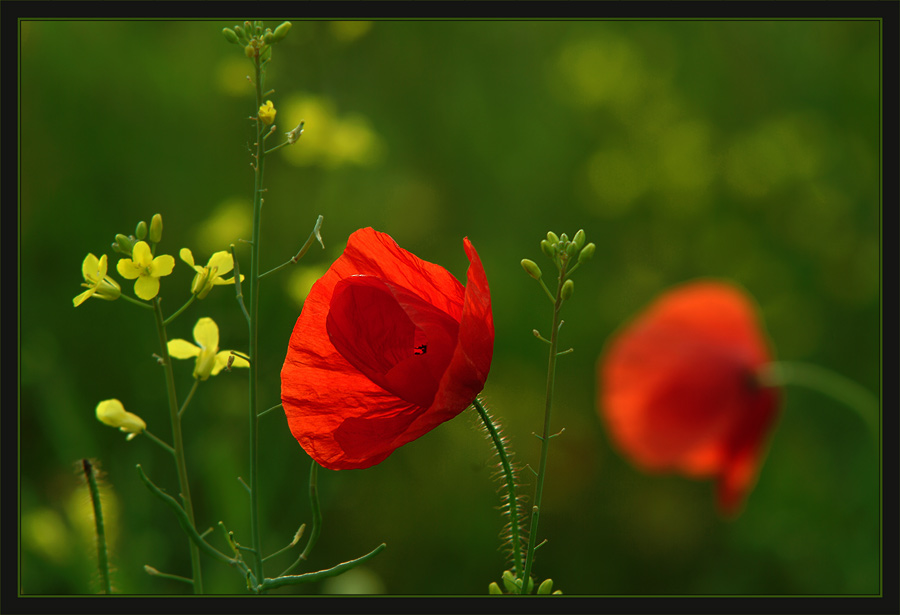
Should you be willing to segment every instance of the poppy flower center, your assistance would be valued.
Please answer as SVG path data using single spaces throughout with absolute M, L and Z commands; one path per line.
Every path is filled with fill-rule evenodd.
M 339 281 L 334 288 L 325 327 L 333 345 L 349 363 L 375 383 L 398 397 L 423 408 L 430 407 L 456 346 L 459 324 L 452 317 L 406 289 L 371 276 L 357 275 Z

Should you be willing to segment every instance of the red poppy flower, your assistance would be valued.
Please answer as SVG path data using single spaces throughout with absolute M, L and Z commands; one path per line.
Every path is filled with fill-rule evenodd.
M 381 462 L 399 447 L 419 437 L 462 412 L 483 388 L 492 360 L 494 333 L 488 282 L 478 254 L 467 238 L 462 241 L 470 263 L 465 287 L 444 268 L 422 260 L 398 246 L 390 236 L 367 227 L 353 233 L 342 256 L 337 259 L 325 275 L 313 285 L 294 328 L 282 372 L 282 400 L 291 432 L 308 454 L 322 466 L 333 470 L 366 468 Z
M 778 410 L 778 391 L 756 385 L 755 374 L 771 358 L 751 299 L 732 285 L 711 281 L 689 282 L 665 293 L 613 337 L 597 366 L 601 385 L 599 409 L 605 419 L 615 445 L 637 466 L 648 471 L 673 471 L 695 478 L 716 477 L 718 506 L 725 515 L 734 515 L 755 483 L 764 453 L 765 440 L 773 427 Z

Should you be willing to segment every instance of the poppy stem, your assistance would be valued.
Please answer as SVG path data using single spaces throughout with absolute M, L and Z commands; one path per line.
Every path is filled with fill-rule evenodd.
M 788 362 L 780 361 L 770 363 L 762 367 L 757 374 L 758 383 L 765 386 L 797 385 L 815 390 L 836 400 L 855 410 L 867 424 L 876 440 L 879 434 L 879 399 L 867 389 L 856 382 L 833 371 L 817 365 L 800 362 Z
M 541 450 L 539 468 L 537 473 L 534 502 L 525 563 L 521 593 L 526 593 L 534 561 L 537 533 L 550 439 L 550 423 L 555 376 L 556 363 L 559 355 L 558 348 L 558 336 L 562 322 L 560 318 L 560 311 L 563 301 L 562 292 L 563 284 L 566 279 L 566 265 L 564 260 L 560 268 L 554 307 L 550 343 L 544 421 L 541 442 Z
M 480 416 L 495 446 L 507 482 L 510 531 L 510 535 L 515 576 L 519 576 L 522 570 L 522 560 L 519 521 L 519 504 L 516 491 L 516 479 L 503 438 L 500 434 L 491 417 L 479 399 L 477 398 L 473 401 L 473 405 Z
M 85 457 L 82 461 L 83 470 L 90 494 L 94 515 L 99 570 L 104 593 L 108 594 L 112 593 L 110 578 L 107 545 L 100 493 L 93 464 Z

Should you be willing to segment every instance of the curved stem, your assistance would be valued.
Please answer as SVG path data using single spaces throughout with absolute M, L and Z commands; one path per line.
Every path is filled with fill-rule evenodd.
M 757 374 L 758 381 L 764 386 L 799 385 L 815 390 L 841 402 L 855 411 L 867 424 L 876 440 L 879 434 L 879 399 L 868 390 L 854 381 L 833 371 L 817 365 L 800 362 L 790 362 L 780 361 L 770 363 L 762 367 Z
M 153 301 L 154 312 L 157 326 L 162 364 L 164 369 L 170 418 L 173 434 L 173 446 L 180 491 L 184 504 L 184 510 L 191 525 L 195 525 L 185 460 L 184 450 L 179 412 L 175 389 L 174 377 L 171 359 L 168 351 L 166 330 L 160 304 L 160 300 L 157 296 Z M 193 542 L 189 542 L 191 560 L 193 584 L 195 593 L 203 593 L 202 580 L 198 548 Z
M 166 319 L 164 321 L 164 325 L 168 325 L 186 309 L 193 303 L 197 296 L 192 294 L 185 304 L 174 313 Z
M 339 575 L 361 564 L 370 559 L 382 551 L 387 546 L 383 542 L 371 552 L 357 559 L 342 563 L 337 565 L 332 568 L 315 572 L 300 575 L 286 576 L 283 575 L 273 579 L 268 578 L 263 580 L 259 587 L 261 591 L 286 585 L 320 581 L 322 579 Z
M 509 518 L 512 547 L 512 553 L 514 565 L 514 572 L 517 577 L 522 571 L 522 561 L 518 515 L 519 511 L 515 476 L 507 454 L 503 439 L 487 411 L 478 398 L 473 401 L 473 405 L 482 419 L 496 448 L 506 480 L 508 493 Z
M 555 376 L 555 370 L 558 353 L 558 335 L 561 324 L 560 317 L 560 309 L 563 301 L 562 296 L 563 283 L 566 277 L 565 264 L 560 269 L 554 306 L 550 343 L 544 421 L 541 442 L 541 451 L 534 501 L 524 572 L 522 578 L 522 584 L 521 593 L 527 593 L 528 583 L 533 565 L 542 495 L 550 438 L 550 423 Z

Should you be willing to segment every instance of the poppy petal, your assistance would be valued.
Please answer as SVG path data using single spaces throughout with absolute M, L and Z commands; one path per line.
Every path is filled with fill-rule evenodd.
M 759 387 L 753 380 L 756 370 L 771 359 L 750 298 L 737 288 L 719 282 L 701 281 L 683 285 L 664 294 L 611 340 L 598 366 L 601 385 L 600 410 L 619 449 L 638 466 L 649 471 L 675 471 L 694 478 L 713 477 L 719 479 L 719 503 L 724 513 L 734 512 L 752 487 L 763 453 L 763 444 L 778 410 L 776 391 Z
M 290 429 L 303 448 L 322 466 L 332 469 L 366 468 L 381 462 L 396 449 L 463 411 L 483 387 L 490 365 L 494 339 L 487 282 L 481 263 L 467 239 L 463 242 L 471 263 L 468 275 L 469 287 L 465 287 L 442 267 L 429 263 L 400 248 L 388 235 L 366 228 L 353 233 L 343 254 L 311 289 L 292 334 L 282 374 L 282 398 Z

